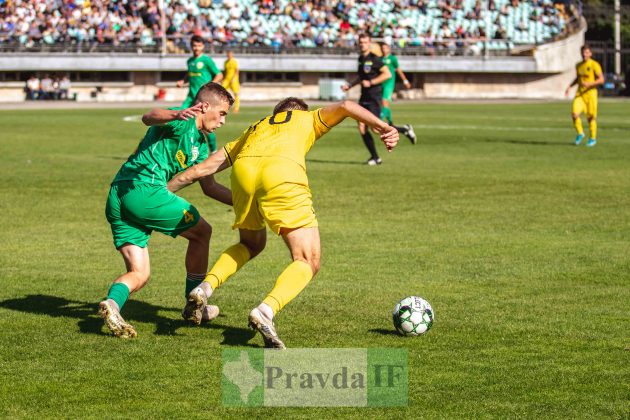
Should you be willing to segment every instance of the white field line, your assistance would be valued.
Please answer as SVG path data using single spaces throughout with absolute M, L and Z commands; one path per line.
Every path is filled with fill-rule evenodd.
M 129 115 L 131 116 L 126 116 L 122 118 L 123 121 L 128 122 L 136 122 L 141 121 L 142 115 Z

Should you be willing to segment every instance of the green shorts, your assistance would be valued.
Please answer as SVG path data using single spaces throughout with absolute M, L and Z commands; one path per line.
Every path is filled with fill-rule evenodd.
M 117 249 L 126 244 L 132 244 L 143 248 L 146 247 L 151 234 L 154 230 L 174 237 L 196 225 L 200 218 L 198 210 L 191 204 L 182 198 L 168 191 L 164 185 L 124 182 L 112 183 L 106 205 L 106 217 L 111 226 L 114 244 Z
M 395 82 L 386 82 L 382 84 L 382 99 L 386 100 L 390 102 L 392 101 L 393 91 L 394 93 L 395 87 Z

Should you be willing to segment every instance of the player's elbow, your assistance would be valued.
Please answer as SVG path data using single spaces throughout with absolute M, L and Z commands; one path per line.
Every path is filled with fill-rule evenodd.
M 342 100 L 344 101 L 340 102 L 340 108 L 346 117 L 348 115 L 354 103 L 352 101 L 348 100 Z
M 145 114 L 142 117 L 142 123 L 146 126 L 150 126 L 152 121 L 151 114 L 150 112 Z

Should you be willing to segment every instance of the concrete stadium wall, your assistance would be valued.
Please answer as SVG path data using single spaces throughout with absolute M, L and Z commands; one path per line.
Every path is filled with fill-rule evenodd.
M 400 92 L 402 97 L 422 98 L 562 98 L 566 87 L 575 76 L 574 66 L 580 59 L 579 48 L 583 44 L 586 25 L 582 20 L 581 29 L 568 38 L 536 47 L 531 56 L 488 57 L 400 56 L 398 61 L 405 72 L 415 76 L 416 82 L 413 91 Z M 131 82 L 74 83 L 72 89 L 79 101 L 107 102 L 112 101 L 152 101 L 159 89 L 166 89 L 166 100 L 183 100 L 187 90 L 175 88 L 174 83 L 159 82 L 159 72 L 174 71 L 184 73 L 187 56 L 96 54 L 40 53 L 36 54 L 5 54 L 0 59 L 0 71 L 29 71 L 52 72 L 77 71 L 127 71 L 132 73 Z M 350 78 L 357 69 L 356 56 L 306 55 L 249 55 L 238 57 L 241 70 L 245 72 L 300 72 L 300 82 L 260 83 L 242 83 L 241 98 L 248 100 L 276 100 L 291 95 L 311 99 L 319 97 L 318 79 L 330 73 L 344 73 Z M 23 84 L 15 82 L 0 83 L 0 102 L 24 101 Z M 350 98 L 358 97 L 358 87 L 349 93 Z M 215 57 L 217 63 L 221 68 L 225 57 Z

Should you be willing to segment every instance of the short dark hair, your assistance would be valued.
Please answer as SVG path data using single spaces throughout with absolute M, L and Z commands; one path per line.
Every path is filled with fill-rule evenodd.
M 582 52 L 587 49 L 590 50 L 591 50 L 591 48 L 589 44 L 586 43 L 581 47 L 580 51 Z
M 294 110 L 308 111 L 308 106 L 303 100 L 296 97 L 287 97 L 279 102 L 274 108 L 273 115 L 285 111 Z
M 190 43 L 192 46 L 192 43 L 201 43 L 205 45 L 205 41 L 204 41 L 203 37 L 202 37 L 198 35 L 195 35 L 191 37 Z
M 369 34 L 367 33 L 360 33 L 358 36 L 359 41 L 361 39 L 367 38 L 369 39 L 371 38 Z
M 195 99 L 194 104 L 201 102 L 205 102 L 214 105 L 220 101 L 229 103 L 229 106 L 232 106 L 234 102 L 234 99 L 230 93 L 220 84 L 212 82 L 209 82 L 202 86 L 197 93 Z

